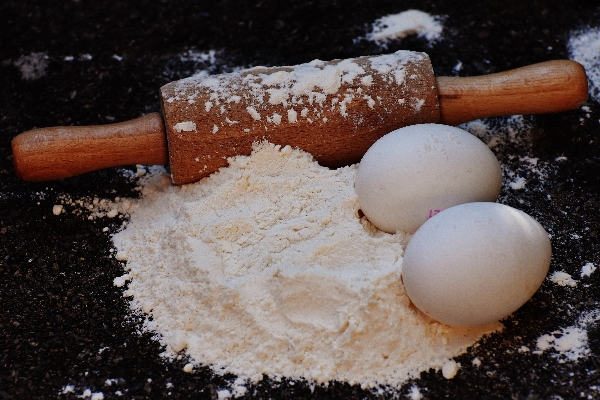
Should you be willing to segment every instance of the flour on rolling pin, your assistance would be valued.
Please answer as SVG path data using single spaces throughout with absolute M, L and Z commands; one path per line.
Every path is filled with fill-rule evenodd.
M 327 62 L 318 60 L 293 67 L 264 68 L 258 67 L 245 71 L 215 76 L 198 76 L 167 84 L 161 90 L 162 104 L 169 144 L 170 166 L 176 184 L 193 182 L 226 165 L 228 157 L 250 154 L 257 137 L 274 143 L 298 147 L 312 154 L 320 164 L 332 167 L 347 165 L 350 158 L 355 162 L 380 136 L 400 126 L 439 120 L 436 84 L 429 58 L 425 53 L 400 51 L 393 54 Z

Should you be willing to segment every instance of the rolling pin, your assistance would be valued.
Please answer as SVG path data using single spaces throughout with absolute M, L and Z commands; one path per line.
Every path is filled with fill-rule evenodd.
M 37 181 L 60 179 L 104 168 L 136 164 L 169 166 L 173 183 L 179 185 L 194 182 L 227 165 L 227 157 L 250 154 L 254 142 L 267 140 L 275 144 L 297 147 L 311 153 L 322 166 L 337 167 L 358 162 L 369 147 L 380 137 L 400 127 L 422 123 L 440 123 L 455 125 L 479 118 L 504 115 L 548 113 L 570 110 L 583 104 L 588 97 L 587 80 L 584 68 L 576 62 L 565 60 L 550 61 L 480 77 L 435 77 L 429 57 L 424 53 L 400 51 L 393 54 L 324 62 L 319 60 L 291 67 L 258 67 L 239 72 L 212 76 L 200 75 L 167 84 L 160 89 L 162 114 L 154 113 L 127 122 L 87 127 L 55 127 L 36 129 L 19 134 L 11 141 L 16 174 L 24 180 Z

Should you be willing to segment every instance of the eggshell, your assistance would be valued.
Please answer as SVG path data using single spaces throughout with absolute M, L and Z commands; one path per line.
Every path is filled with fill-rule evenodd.
M 432 318 L 447 324 L 459 326 L 475 326 L 497 321 L 511 314 L 523 305 L 539 288 L 548 272 L 551 256 L 551 245 L 547 234 L 540 224 L 524 212 L 502 204 L 478 202 L 459 205 L 446 209 L 423 224 L 412 237 L 406 248 L 402 268 L 402 280 L 408 296 L 417 308 Z
M 495 156 L 483 142 L 469 133 L 459 128 L 436 124 L 422 124 L 405 127 L 392 132 L 379 139 L 364 155 L 358 167 L 355 183 L 355 188 L 362 211 L 373 224 L 383 231 L 394 233 L 398 230 L 413 233 L 431 216 L 446 208 L 459 204 L 478 201 L 495 201 L 499 195 L 502 183 L 502 174 L 500 166 Z

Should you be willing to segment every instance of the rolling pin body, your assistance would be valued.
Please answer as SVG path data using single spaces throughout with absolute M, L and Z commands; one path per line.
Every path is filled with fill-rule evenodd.
M 435 78 L 429 57 L 423 53 L 402 51 L 389 55 L 323 62 L 318 61 L 293 67 L 257 68 L 237 73 L 186 79 L 168 84 L 161 88 L 162 106 L 169 146 L 169 161 L 174 183 L 181 184 L 196 181 L 227 164 L 227 158 L 238 154 L 249 155 L 254 141 L 267 140 L 273 143 L 300 148 L 312 154 L 321 165 L 337 167 L 359 161 L 368 148 L 380 137 L 399 127 L 420 123 L 438 122 L 440 117 Z

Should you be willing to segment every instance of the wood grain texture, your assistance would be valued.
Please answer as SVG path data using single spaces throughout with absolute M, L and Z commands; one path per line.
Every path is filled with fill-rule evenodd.
M 250 155 L 253 142 L 265 140 L 281 145 L 289 145 L 310 152 L 322 166 L 337 167 L 358 162 L 366 151 L 377 139 L 395 129 L 412 124 L 440 121 L 435 79 L 429 58 L 425 53 L 400 52 L 393 55 L 301 65 L 296 67 L 256 68 L 244 72 L 178 81 L 164 86 L 161 90 L 163 112 L 169 144 L 170 166 L 175 185 L 194 182 L 227 165 L 227 158 L 238 155 Z M 308 88 L 294 86 L 294 76 L 305 76 L 311 74 Z M 327 86 L 328 72 L 334 74 L 340 86 L 336 88 Z M 315 83 L 315 75 L 324 80 Z
M 42 181 L 66 178 L 88 172 L 111 167 L 137 164 L 158 165 L 167 164 L 167 146 L 162 117 L 157 112 L 130 121 L 106 125 L 79 127 L 54 127 L 37 129 L 22 133 L 12 140 L 12 147 L 15 171 L 20 178 L 30 181 Z
M 554 60 L 494 74 L 474 77 L 437 77 L 437 83 L 440 103 L 441 123 L 455 125 L 476 119 L 487 117 L 520 114 L 535 114 L 561 112 L 581 106 L 588 99 L 588 89 L 585 69 L 577 62 L 566 60 Z

